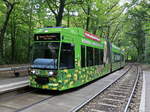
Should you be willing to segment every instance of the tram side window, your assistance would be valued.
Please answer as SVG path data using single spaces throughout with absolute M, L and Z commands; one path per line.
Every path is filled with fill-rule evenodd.
M 93 48 L 91 47 L 87 47 L 87 53 L 86 51 L 87 55 L 87 60 L 86 58 L 87 62 L 87 66 L 93 66 Z
M 121 54 L 121 61 L 124 61 L 124 55 Z
M 124 55 L 122 55 L 122 61 L 126 60 L 125 59 Z
M 85 52 L 85 46 L 81 46 L 81 67 L 85 67 L 86 65 L 85 61 L 86 59 L 85 55 L 86 57 Z
M 112 53 L 112 63 L 116 62 L 115 61 L 115 55 L 113 51 Z
M 96 48 L 93 48 L 93 54 L 92 52 L 93 58 L 93 66 L 96 65 L 96 56 L 95 51 L 96 53 Z
M 100 59 L 99 64 L 102 65 L 103 64 L 103 60 L 104 54 L 103 49 L 101 49 L 99 50 L 100 54 L 100 58 L 99 56 Z
M 95 48 L 89 47 L 87 47 L 87 50 L 86 54 L 87 52 L 87 57 L 86 62 L 87 60 L 87 66 L 91 66 L 104 64 L 103 63 L 103 51 L 104 50 Z
M 95 65 L 99 65 L 100 63 L 100 53 L 99 49 L 95 49 Z
M 117 53 L 114 53 L 114 60 L 115 62 L 119 62 L 121 59 L 121 55 Z
M 74 68 L 74 63 L 75 53 L 74 46 L 71 44 L 66 43 L 62 43 L 61 49 L 60 60 L 60 69 L 64 69 L 69 68 L 69 69 Z

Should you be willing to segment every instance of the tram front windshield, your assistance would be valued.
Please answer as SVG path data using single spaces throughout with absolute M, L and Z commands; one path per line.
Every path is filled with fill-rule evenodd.
M 52 43 L 44 42 L 38 42 L 40 43 L 35 43 L 34 46 L 33 51 L 33 55 L 32 66 L 31 66 L 32 68 L 43 69 L 58 69 L 58 58 L 60 43 L 58 42 L 50 42 Z

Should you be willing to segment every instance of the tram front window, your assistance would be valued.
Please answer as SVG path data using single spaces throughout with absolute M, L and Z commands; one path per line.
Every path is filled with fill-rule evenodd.
M 43 69 L 58 69 L 58 58 L 60 43 L 56 42 L 52 42 L 50 43 L 46 42 L 42 42 L 40 43 L 36 43 L 34 44 L 33 55 L 33 60 L 31 68 L 32 66 L 32 68 Z

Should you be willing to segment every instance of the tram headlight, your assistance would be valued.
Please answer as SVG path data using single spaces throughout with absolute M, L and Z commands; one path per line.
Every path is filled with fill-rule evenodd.
M 39 75 L 39 71 L 35 70 L 31 70 L 31 74 Z
M 31 74 L 35 74 L 37 72 L 35 70 L 31 70 Z
M 53 70 L 52 72 L 51 70 L 49 73 L 48 71 L 48 76 L 53 76 L 54 74 Z
M 48 74 L 48 76 L 55 76 L 57 73 L 54 71 L 49 71 Z

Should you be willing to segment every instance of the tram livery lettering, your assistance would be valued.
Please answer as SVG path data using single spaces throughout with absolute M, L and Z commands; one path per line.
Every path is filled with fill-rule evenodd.
M 82 43 L 88 44 L 96 46 L 101 47 L 101 45 L 97 43 L 93 42 L 83 39 L 82 38 Z
M 60 41 L 60 34 L 58 33 L 52 33 L 48 34 L 37 34 L 34 36 L 34 40 L 37 41 Z
M 83 39 L 82 38 L 82 43 L 89 44 L 91 44 L 91 42 L 87 40 Z

